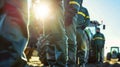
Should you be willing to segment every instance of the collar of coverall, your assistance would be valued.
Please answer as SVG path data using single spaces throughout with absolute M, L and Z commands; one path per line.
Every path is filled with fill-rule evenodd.
M 79 0 L 80 7 L 81 5 L 82 7 L 83 1 L 84 0 Z

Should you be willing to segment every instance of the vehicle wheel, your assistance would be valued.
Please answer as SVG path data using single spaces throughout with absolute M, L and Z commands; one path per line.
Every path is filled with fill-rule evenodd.
M 97 56 L 97 52 L 92 49 L 89 51 L 89 56 L 88 61 L 89 63 L 93 63 L 97 62 L 98 58 Z
M 43 64 L 46 66 L 48 66 L 48 64 L 46 56 L 46 52 L 44 51 L 38 54 L 38 55 L 41 62 Z
M 118 53 L 118 61 L 120 61 L 120 53 Z
M 111 58 L 111 53 L 107 53 L 107 60 L 110 60 Z
M 42 64 L 44 64 L 46 66 L 48 65 L 48 62 L 47 62 L 47 57 L 46 57 L 46 46 L 45 45 L 38 46 L 37 51 L 38 51 L 39 60 L 41 61 Z M 41 47 L 41 46 L 43 46 Z M 40 47 L 40 48 L 39 48 Z

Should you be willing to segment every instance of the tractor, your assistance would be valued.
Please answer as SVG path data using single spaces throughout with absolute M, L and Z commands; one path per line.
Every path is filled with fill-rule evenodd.
M 107 60 L 111 61 L 109 60 L 114 59 L 118 59 L 119 62 L 120 60 L 120 54 L 119 50 L 120 52 L 119 47 L 111 47 L 110 50 L 111 51 L 107 53 Z

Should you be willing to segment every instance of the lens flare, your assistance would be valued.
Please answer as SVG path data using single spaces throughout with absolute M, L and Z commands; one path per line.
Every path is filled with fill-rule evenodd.
M 42 18 L 44 18 L 48 16 L 50 11 L 50 9 L 48 5 L 46 4 L 34 4 L 33 9 L 34 9 L 34 13 L 37 19 Z

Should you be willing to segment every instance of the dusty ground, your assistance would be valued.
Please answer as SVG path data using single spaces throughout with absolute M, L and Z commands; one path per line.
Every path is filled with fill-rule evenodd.
M 91 64 L 87 64 L 86 67 L 120 67 L 120 64 L 116 63 L 114 64 L 110 64 L 106 62 L 107 63 L 99 64 L 93 64 L 95 63 Z
M 117 62 L 104 62 L 103 64 L 91 63 L 86 64 L 86 67 L 120 67 L 120 64 Z M 34 56 L 30 59 L 30 63 L 29 61 L 28 64 L 33 66 L 36 67 L 41 67 L 42 65 L 40 61 L 39 62 L 39 57 L 35 56 Z
M 120 67 L 120 61 L 119 63 L 116 59 L 112 59 L 112 61 L 105 61 L 105 62 L 101 64 L 95 63 L 90 63 L 86 64 L 86 67 Z M 34 67 L 40 67 L 44 64 L 41 64 L 40 60 L 39 62 L 39 57 L 37 55 L 37 51 L 35 51 L 34 50 L 33 55 L 29 61 L 28 64 L 33 66 Z

